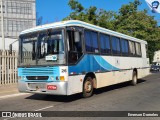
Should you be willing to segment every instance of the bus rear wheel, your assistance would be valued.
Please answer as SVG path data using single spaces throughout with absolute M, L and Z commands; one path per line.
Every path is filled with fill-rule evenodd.
M 137 83 L 137 75 L 136 71 L 133 71 L 132 82 L 131 80 L 131 85 L 135 86 Z
M 93 94 L 93 79 L 91 77 L 87 77 L 84 81 L 83 86 L 83 97 L 86 98 L 91 97 Z

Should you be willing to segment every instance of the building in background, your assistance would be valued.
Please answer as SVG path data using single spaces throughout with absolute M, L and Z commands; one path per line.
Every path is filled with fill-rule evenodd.
M 35 0 L 0 0 L 0 20 L 4 20 L 2 21 L 4 22 L 0 21 L 0 50 L 3 49 L 3 42 L 2 40 L 4 34 L 4 36 L 5 40 L 5 47 L 6 51 L 9 47 L 9 43 L 10 44 L 17 40 L 20 32 L 23 30 L 36 26 L 36 13 Z M 13 50 L 18 50 L 18 42 L 15 42 L 13 45 Z M 2 10 L 3 8 L 3 13 L 1 12 Z M 2 2 L 2 6 L 1 4 Z M 3 26 L 2 24 L 3 22 Z M 5 33 L 3 34 L 1 33 Z
M 160 62 L 160 50 L 159 50 L 155 52 L 154 51 L 154 55 L 153 62 Z

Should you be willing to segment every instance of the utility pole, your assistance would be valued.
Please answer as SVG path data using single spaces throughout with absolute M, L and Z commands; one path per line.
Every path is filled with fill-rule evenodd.
M 3 52 L 5 49 L 5 44 L 4 31 L 4 22 L 3 9 L 3 0 L 1 0 L 1 28 L 2 42 L 2 46 Z

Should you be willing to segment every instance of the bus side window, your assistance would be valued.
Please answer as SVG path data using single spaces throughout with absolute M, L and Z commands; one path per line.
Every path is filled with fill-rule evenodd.
M 100 50 L 102 54 L 110 54 L 111 53 L 110 40 L 110 36 L 109 35 L 101 34 L 100 35 Z
M 92 52 L 92 48 L 91 37 L 91 31 L 85 30 L 85 44 L 86 52 Z
M 122 54 L 122 55 L 127 56 L 129 52 L 129 49 L 128 40 L 122 38 L 121 41 Z
M 120 46 L 120 38 L 112 36 L 112 53 L 115 54 L 120 54 L 121 53 Z
M 82 36 L 80 32 L 68 30 L 67 32 L 67 36 L 68 48 L 68 53 L 69 51 L 68 55 L 68 59 L 69 63 L 76 63 L 78 59 L 82 56 L 82 37 L 81 39 Z
M 136 49 L 136 54 L 137 56 L 141 56 L 141 47 L 140 43 L 135 43 Z
M 135 47 L 135 43 L 131 41 L 129 41 L 129 47 L 130 55 L 134 56 L 136 54 Z
M 32 60 L 35 60 L 36 58 L 36 50 L 37 46 L 36 48 L 37 43 L 34 41 L 33 41 L 32 54 Z
M 86 52 L 91 53 L 99 53 L 98 42 L 98 33 L 93 31 L 87 30 L 85 30 L 85 35 L 84 33 L 85 39 L 85 44 Z

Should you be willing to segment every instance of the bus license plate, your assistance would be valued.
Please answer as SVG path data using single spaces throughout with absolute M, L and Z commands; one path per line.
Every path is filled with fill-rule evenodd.
M 40 89 L 45 89 L 46 88 L 46 84 L 44 83 L 28 83 L 28 87 L 31 89 L 37 90 Z

